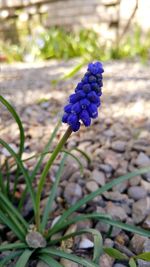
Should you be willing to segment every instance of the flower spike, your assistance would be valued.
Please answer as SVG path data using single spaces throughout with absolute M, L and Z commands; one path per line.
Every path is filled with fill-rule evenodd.
M 101 97 L 102 93 L 101 89 L 103 85 L 102 80 L 102 73 L 104 72 L 103 67 L 101 62 L 97 62 L 95 63 L 89 63 L 87 71 L 84 76 L 75 89 L 75 93 L 70 95 L 69 100 L 69 104 L 67 104 L 64 108 L 64 114 L 62 120 L 62 122 L 67 123 L 71 128 L 74 132 L 78 131 L 80 127 L 80 123 L 82 120 L 82 122 L 86 127 L 90 126 L 91 122 L 91 119 L 97 118 L 98 114 L 98 108 L 101 104 L 100 99 L 100 95 Z

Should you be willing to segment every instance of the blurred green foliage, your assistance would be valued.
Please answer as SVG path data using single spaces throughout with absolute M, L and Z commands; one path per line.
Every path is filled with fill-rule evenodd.
M 6 44 L 0 43 L 0 48 L 1 52 L 6 58 L 8 62 L 17 61 L 32 61 L 36 60 L 59 59 L 68 59 L 76 57 L 81 57 L 85 58 L 106 60 L 113 59 L 132 58 L 137 57 L 143 61 L 146 61 L 150 56 L 150 33 L 143 35 L 141 30 L 137 25 L 131 34 L 126 35 L 119 43 L 112 44 L 109 42 L 104 42 L 103 38 L 97 33 L 92 30 L 84 29 L 74 32 L 69 32 L 61 28 L 52 28 L 44 31 L 36 36 L 26 36 L 19 45 Z

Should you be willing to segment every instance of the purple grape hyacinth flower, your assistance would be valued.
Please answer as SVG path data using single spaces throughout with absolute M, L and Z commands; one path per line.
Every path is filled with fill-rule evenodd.
M 75 93 L 70 95 L 69 99 L 69 103 L 64 107 L 64 112 L 65 112 L 62 118 L 62 122 L 67 123 L 71 128 L 74 132 L 78 131 L 80 127 L 80 123 L 82 120 L 82 122 L 86 127 L 90 126 L 91 122 L 91 119 L 97 118 L 98 114 L 98 108 L 101 104 L 100 99 L 100 95 L 101 97 L 102 93 L 101 89 L 103 85 L 102 80 L 102 74 L 104 71 L 103 67 L 101 62 L 97 62 L 95 63 L 89 63 L 87 71 L 84 76 L 75 89 Z

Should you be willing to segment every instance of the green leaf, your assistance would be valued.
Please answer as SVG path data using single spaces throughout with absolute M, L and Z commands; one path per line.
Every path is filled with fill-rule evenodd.
M 64 258 L 77 263 L 82 265 L 86 267 L 98 267 L 100 266 L 90 261 L 80 257 L 64 252 L 56 249 L 50 248 L 44 248 L 46 249 L 41 249 L 41 253 L 45 253 L 53 256 L 57 256 L 63 258 Z
M 84 61 L 80 63 L 75 66 L 71 71 L 64 75 L 64 76 L 60 79 L 65 80 L 69 78 L 72 78 L 85 64 L 85 60 L 82 60 Z
M 62 224 L 64 221 L 66 219 L 74 212 L 78 210 L 79 208 L 93 199 L 97 196 L 100 195 L 105 192 L 109 190 L 114 186 L 119 184 L 125 181 L 130 179 L 131 178 L 140 174 L 142 174 L 146 173 L 150 171 L 150 167 L 145 167 L 131 173 L 129 173 L 123 176 L 121 176 L 118 178 L 114 179 L 110 182 L 106 184 L 102 187 L 97 190 L 86 196 L 68 209 L 68 210 L 64 212 L 60 219 L 58 221 L 54 226 L 55 227 Z
M 16 161 L 20 169 L 24 176 L 26 183 L 28 187 L 29 192 L 31 196 L 33 206 L 34 210 L 35 211 L 36 211 L 35 200 L 34 190 L 33 189 L 30 177 L 29 177 L 28 173 L 24 167 L 20 158 L 19 157 L 12 149 L 4 140 L 0 139 L 0 144 L 5 147 L 14 158 Z
M 137 267 L 135 260 L 132 258 L 129 260 L 129 266 L 132 267 Z
M 67 154 L 65 154 L 62 159 L 59 166 L 58 170 L 56 174 L 55 181 L 52 187 L 48 200 L 46 204 L 46 207 L 45 207 L 43 216 L 41 224 L 41 231 L 43 231 L 45 229 L 47 222 L 49 214 L 52 209 L 52 205 L 56 195 L 57 189 L 62 173 L 63 169 L 64 169 L 65 161 L 67 157 Z
M 34 251 L 32 250 L 26 249 L 19 258 L 15 266 L 16 267 L 25 267 L 27 263 L 28 262 L 30 257 Z
M 6 267 L 7 265 L 5 264 L 8 264 L 10 260 L 11 260 L 17 257 L 18 255 L 19 257 L 22 253 L 22 251 L 15 251 L 17 252 L 13 252 L 8 255 L 5 255 L 4 259 L 0 260 L 0 267 Z
M 126 223 L 122 223 L 122 222 L 111 219 L 107 218 L 109 219 L 101 218 L 101 222 L 103 222 L 110 225 L 120 228 L 124 230 L 138 234 L 143 236 L 150 237 L 150 231 L 146 230 L 136 226 L 131 225 Z
M 9 250 L 14 249 L 22 249 L 27 248 L 27 245 L 24 243 L 17 243 L 19 242 L 15 243 L 9 244 L 0 245 L 0 252 Z
M 19 116 L 15 110 L 9 102 L 1 95 L 0 96 L 0 102 L 6 107 L 13 117 L 18 125 L 20 133 L 20 147 L 18 155 L 19 155 L 21 159 L 21 157 L 24 150 L 24 142 L 25 138 L 24 135 L 24 131 L 22 123 Z
M 3 175 L 1 171 L 1 168 L 0 171 L 0 185 L 1 191 L 5 194 L 7 194 L 4 181 Z
M 53 131 L 48 142 L 45 147 L 43 152 L 40 157 L 35 167 L 34 168 L 30 177 L 31 182 L 33 181 L 36 176 L 37 173 L 41 166 L 47 152 L 48 154 L 49 150 L 49 149 L 57 133 L 59 128 L 60 128 L 61 122 L 61 121 L 60 119 Z M 19 205 L 19 209 L 21 208 L 24 202 L 26 194 L 28 190 L 27 186 L 22 194 L 21 201 L 20 199 Z
M 141 259 L 145 261 L 148 261 L 149 263 L 150 259 L 150 252 L 145 252 L 140 254 L 134 257 L 137 259 Z
M 69 155 L 76 160 L 79 165 L 81 174 L 83 175 L 83 166 L 79 159 L 72 153 L 70 151 L 64 150 L 62 150 L 60 151 L 64 152 Z
M 4 215 L 2 211 L 0 211 L 0 220 L 2 224 L 3 222 L 3 224 L 8 226 L 12 231 L 19 239 L 19 240 L 24 241 L 24 236 L 16 226 L 8 217 Z
M 63 267 L 63 265 L 62 265 L 54 259 L 48 255 L 43 253 L 41 256 L 38 257 L 49 266 L 52 267 Z
M 111 257 L 115 259 L 122 260 L 126 260 L 129 258 L 124 254 L 119 251 L 119 250 L 112 248 L 108 247 L 104 247 L 106 248 L 103 248 L 105 253 L 107 254 Z
M 5 208 L 7 207 L 10 211 L 12 214 L 12 215 L 16 216 L 16 217 L 22 224 L 27 231 L 28 227 L 28 224 L 23 217 L 18 211 L 12 204 L 6 196 L 1 192 L 0 193 L 0 199 L 1 203 L 5 204 L 4 205 L 4 209 Z
M 75 218 L 71 219 L 73 218 L 65 220 L 66 221 L 61 224 L 62 225 L 57 225 L 57 227 L 55 227 L 55 225 L 49 230 L 47 238 L 48 237 L 50 237 L 55 233 L 66 228 L 68 226 L 72 224 L 74 224 L 79 221 L 82 221 L 88 219 L 101 220 L 103 218 L 108 219 L 106 218 L 110 219 L 111 217 L 110 215 L 101 213 L 93 213 L 91 214 L 80 215 L 73 217 Z M 53 242 L 52 240 L 51 242 Z
M 89 165 L 91 163 L 91 159 L 88 154 L 84 151 L 78 148 L 75 148 L 71 149 L 81 153 L 85 158 L 88 162 Z

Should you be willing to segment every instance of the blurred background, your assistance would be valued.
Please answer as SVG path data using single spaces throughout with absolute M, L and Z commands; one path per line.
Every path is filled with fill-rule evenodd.
M 0 61 L 9 62 L 19 61 L 28 62 L 34 62 L 35 60 L 60 59 L 68 59 L 77 57 L 81 57 L 89 60 L 97 58 L 103 60 L 129 58 L 138 58 L 143 62 L 147 61 L 150 57 L 150 1 L 144 0 L 54 0 L 0 0 Z

